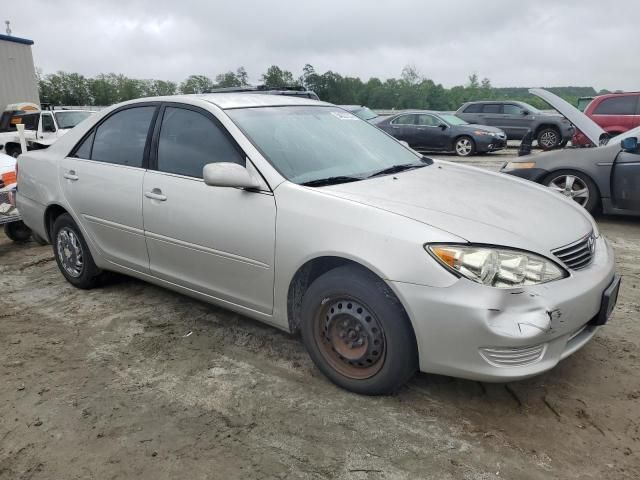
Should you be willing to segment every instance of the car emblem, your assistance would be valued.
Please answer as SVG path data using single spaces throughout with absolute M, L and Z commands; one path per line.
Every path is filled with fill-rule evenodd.
M 588 247 L 591 254 L 593 255 L 595 251 L 595 239 L 593 235 L 591 235 L 588 239 Z

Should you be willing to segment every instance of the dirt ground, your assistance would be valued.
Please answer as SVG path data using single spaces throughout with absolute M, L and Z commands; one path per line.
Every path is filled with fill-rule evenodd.
M 609 324 L 602 328 L 591 343 L 546 374 L 529 380 L 507 384 L 490 384 L 420 374 L 395 396 L 370 398 L 347 393 L 330 384 L 312 365 L 299 340 L 250 319 L 135 280 L 119 277 L 92 291 L 76 290 L 62 279 L 49 248 L 32 243 L 16 245 L 0 234 L 0 479 L 254 479 L 271 478 L 304 479 L 640 479 L 640 219 L 599 218 L 601 229 L 614 246 L 623 280 L 617 309 Z

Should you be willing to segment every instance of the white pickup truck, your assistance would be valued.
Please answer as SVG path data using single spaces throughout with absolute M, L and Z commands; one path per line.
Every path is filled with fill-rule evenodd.
M 47 148 L 68 131 L 95 112 L 87 110 L 73 110 L 59 109 L 61 110 L 13 111 L 5 111 L 2 116 L 2 121 L 0 127 L 0 152 L 16 158 L 21 152 L 20 143 L 17 133 L 16 124 L 25 124 L 25 137 L 28 150 L 33 150 Z

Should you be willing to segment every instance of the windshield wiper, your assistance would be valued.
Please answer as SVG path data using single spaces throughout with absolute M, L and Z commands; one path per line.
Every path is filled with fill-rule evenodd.
M 358 177 L 344 176 L 334 176 L 332 177 L 322 178 L 309 181 L 300 184 L 304 186 L 316 187 L 330 185 L 352 182 L 361 180 L 363 179 Z
M 377 171 L 367 177 L 368 178 L 390 174 L 397 173 L 404 171 L 423 167 L 427 165 L 427 162 L 422 164 L 402 164 L 394 165 L 390 167 Z

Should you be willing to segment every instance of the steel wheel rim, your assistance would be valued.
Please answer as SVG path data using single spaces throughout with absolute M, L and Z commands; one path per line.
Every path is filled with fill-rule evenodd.
M 556 145 L 558 140 L 558 137 L 556 133 L 552 131 L 548 131 L 543 133 L 540 137 L 540 142 L 543 146 L 548 148 Z
M 58 233 L 56 239 L 56 249 L 60 263 L 66 273 L 75 278 L 81 276 L 84 264 L 82 246 L 76 233 L 71 229 L 67 227 L 63 227 Z
M 468 139 L 464 138 L 459 140 L 456 143 L 456 152 L 461 156 L 466 156 L 470 154 L 472 149 L 471 141 Z
M 377 318 L 365 304 L 357 299 L 346 296 L 325 299 L 322 303 L 314 320 L 314 333 L 315 341 L 322 356 L 332 368 L 342 375 L 351 379 L 361 380 L 369 378 L 378 373 L 383 367 L 386 355 L 386 341 L 383 330 Z
M 566 174 L 568 175 L 561 175 L 554 178 L 549 182 L 548 187 L 572 199 L 582 206 L 584 207 L 588 203 L 590 196 L 590 192 L 588 187 L 584 181 L 575 175 Z

